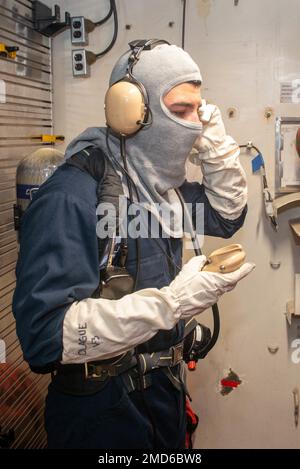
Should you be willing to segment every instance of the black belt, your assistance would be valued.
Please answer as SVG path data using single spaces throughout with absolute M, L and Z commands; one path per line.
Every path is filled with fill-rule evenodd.
M 128 392 L 147 387 L 151 384 L 151 371 L 160 368 L 166 369 L 175 367 L 183 362 L 183 341 L 166 350 L 158 352 L 139 354 L 135 354 L 131 351 L 109 363 L 103 361 L 95 361 L 82 364 L 58 365 L 55 371 L 51 373 L 53 386 L 59 391 L 67 394 L 80 395 L 86 395 L 95 393 L 101 390 L 107 383 L 111 377 L 122 376 Z M 138 367 L 143 375 L 143 383 L 140 383 Z M 137 365 L 139 361 L 139 368 Z

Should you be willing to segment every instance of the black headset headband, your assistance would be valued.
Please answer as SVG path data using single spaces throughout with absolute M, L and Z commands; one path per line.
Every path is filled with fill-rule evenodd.
M 146 40 L 135 40 L 129 43 L 130 48 L 132 52 L 131 53 L 128 59 L 128 72 L 131 76 L 132 74 L 132 69 L 139 59 L 141 53 L 145 50 L 151 50 L 155 47 L 160 44 L 166 44 L 171 45 L 168 41 L 160 39 L 148 39 Z

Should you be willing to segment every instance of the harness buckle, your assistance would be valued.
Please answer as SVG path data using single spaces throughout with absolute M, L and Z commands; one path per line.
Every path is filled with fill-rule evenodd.
M 113 368 L 103 367 L 102 365 L 93 363 L 88 363 L 88 362 L 84 364 L 85 366 L 85 378 L 86 380 L 91 379 L 100 381 L 104 381 L 110 376 L 115 376 L 115 374 Z
M 176 345 L 171 347 L 170 349 L 172 354 L 172 365 L 170 366 L 175 366 L 180 363 L 183 359 L 183 343 L 180 343 Z

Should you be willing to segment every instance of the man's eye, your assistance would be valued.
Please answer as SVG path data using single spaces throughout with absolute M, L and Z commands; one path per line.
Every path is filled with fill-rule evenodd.
M 185 112 L 183 111 L 176 111 L 178 112 L 173 112 L 173 114 L 180 118 L 184 118 L 185 114 Z

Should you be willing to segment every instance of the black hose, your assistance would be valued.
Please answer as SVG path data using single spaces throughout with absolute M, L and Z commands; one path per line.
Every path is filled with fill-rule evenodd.
M 183 2 L 183 8 L 182 25 L 182 49 L 186 48 L 185 47 L 185 39 L 186 21 L 186 0 L 182 0 Z
M 132 184 L 132 179 L 128 178 L 129 174 L 127 163 L 126 152 L 126 141 L 125 137 L 121 137 L 121 155 L 125 172 L 125 173 L 127 180 L 127 185 L 128 187 L 130 204 L 134 203 L 133 199 Z M 133 291 L 136 291 L 137 289 L 138 280 L 140 271 L 141 258 L 140 245 L 140 239 L 137 235 L 136 240 L 136 254 L 137 258 L 136 265 L 136 273 L 134 287 Z
M 184 199 L 179 189 L 176 189 L 176 192 L 180 201 L 185 218 L 185 221 L 188 223 L 189 227 L 188 227 L 191 235 L 191 239 L 193 243 L 194 251 L 196 256 L 203 255 L 201 250 L 190 214 L 186 208 Z M 210 340 L 206 346 L 205 346 L 201 352 L 202 358 L 204 358 L 207 354 L 215 345 L 218 339 L 220 331 L 220 317 L 218 305 L 214 304 L 212 307 L 213 319 L 214 327 L 212 336 Z
M 251 148 L 250 145 L 239 145 L 240 148 L 246 148 L 252 150 L 250 149 L 254 149 L 258 154 L 261 154 L 260 150 L 255 146 L 251 144 Z
M 139 196 L 135 183 L 127 170 L 122 166 L 114 155 L 110 147 L 109 140 L 110 129 L 108 126 L 106 129 L 106 145 L 110 158 L 116 165 L 119 169 L 126 177 L 126 178 L 130 180 L 132 185 L 134 188 L 136 193 L 137 201 L 140 202 Z
M 110 8 L 108 13 L 103 19 L 96 22 L 95 23 L 96 26 L 99 26 L 105 23 L 111 16 L 113 12 L 113 4 L 112 0 L 110 0 Z
M 103 56 L 111 50 L 115 44 L 117 39 L 118 31 L 118 17 L 116 5 L 115 0 L 111 0 L 112 7 L 114 19 L 114 32 L 113 37 L 109 45 L 101 52 L 95 55 L 97 59 Z

